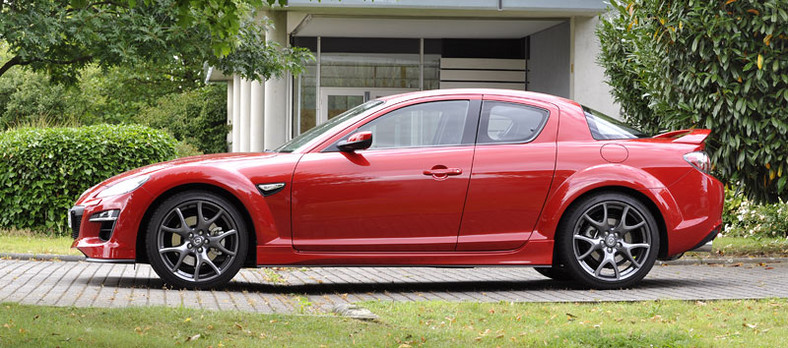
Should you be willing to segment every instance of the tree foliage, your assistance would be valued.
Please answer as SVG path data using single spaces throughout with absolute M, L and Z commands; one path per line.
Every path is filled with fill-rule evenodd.
M 280 75 L 286 71 L 300 72 L 303 61 L 311 57 L 307 50 L 285 48 L 266 43 L 263 34 L 266 22 L 256 16 L 255 9 L 264 4 L 275 4 L 278 0 L 245 0 L 238 1 L 216 0 L 129 0 L 107 1 L 71 0 L 0 0 L 0 42 L 7 43 L 10 59 L 0 63 L 0 77 L 13 66 L 26 66 L 35 71 L 46 72 L 54 81 L 75 82 L 81 70 L 92 62 L 103 68 L 119 66 L 133 67 L 145 64 L 158 67 L 169 67 L 175 71 L 180 66 L 196 66 L 206 62 L 229 74 L 236 72 L 249 79 L 261 79 Z M 243 47 L 258 47 L 253 53 L 245 52 Z M 239 50 L 243 52 L 243 65 L 238 60 Z
M 723 179 L 741 183 L 748 196 L 758 201 L 774 201 L 788 198 L 788 80 L 788 0 L 722 0 L 716 1 L 694 0 L 677 1 L 663 0 L 650 1 L 639 0 L 630 2 L 612 1 L 615 10 L 598 28 L 602 49 L 599 60 L 604 67 L 614 94 L 629 121 L 652 131 L 696 127 L 713 129 L 712 136 L 707 142 L 716 170 Z

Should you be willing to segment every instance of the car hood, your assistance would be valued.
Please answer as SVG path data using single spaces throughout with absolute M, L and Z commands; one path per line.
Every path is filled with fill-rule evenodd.
M 273 159 L 281 154 L 267 151 L 263 153 L 229 153 L 213 154 L 185 157 L 164 162 L 156 163 L 130 170 L 117 175 L 103 181 L 84 192 L 79 200 L 87 196 L 91 196 L 101 188 L 111 186 L 120 181 L 136 176 L 152 174 L 170 168 L 180 166 L 207 166 L 218 167 L 226 169 L 238 169 L 244 167 L 246 163 L 254 162 L 259 164 L 261 160 Z

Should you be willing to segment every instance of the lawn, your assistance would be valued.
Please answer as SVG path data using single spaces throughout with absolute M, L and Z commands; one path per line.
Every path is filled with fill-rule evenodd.
M 70 248 L 73 241 L 70 237 L 37 234 L 27 230 L 0 230 L 0 253 L 46 254 L 63 255 L 82 255 L 78 250 Z
M 696 302 L 670 301 L 580 304 L 570 303 L 547 304 L 537 303 L 473 303 L 419 302 L 411 303 L 369 302 L 361 304 L 381 316 L 380 321 L 370 322 L 331 316 L 293 316 L 156 307 L 114 309 L 90 308 L 66 308 L 4 304 L 0 305 L 0 346 L 98 346 L 105 347 L 152 346 L 184 346 L 207 347 L 236 346 L 297 346 L 320 347 L 368 346 L 399 347 L 424 346 L 432 347 L 479 346 L 490 347 L 516 345 L 521 346 L 577 347 L 590 346 L 643 347 L 651 346 L 660 347 L 781 346 L 788 335 L 788 300 Z

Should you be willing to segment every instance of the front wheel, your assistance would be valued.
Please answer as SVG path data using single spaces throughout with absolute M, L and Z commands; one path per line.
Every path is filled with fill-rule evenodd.
M 560 261 L 572 278 L 589 287 L 600 289 L 613 289 L 631 286 L 642 279 L 650 270 L 654 264 L 659 250 L 659 236 L 657 224 L 652 214 L 646 206 L 638 200 L 630 196 L 618 193 L 603 193 L 585 198 L 568 210 L 559 227 L 557 244 Z
M 149 260 L 152 267 L 165 283 L 181 288 L 211 288 L 226 284 L 235 276 L 245 261 L 248 245 L 247 229 L 243 219 L 238 211 L 228 200 L 214 193 L 205 191 L 189 191 L 174 195 L 166 200 L 157 207 L 148 225 L 146 239 L 146 247 Z

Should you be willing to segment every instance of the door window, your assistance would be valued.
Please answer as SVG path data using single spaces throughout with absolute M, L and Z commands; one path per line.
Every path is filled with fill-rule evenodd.
M 463 144 L 469 121 L 468 115 L 469 101 L 465 100 L 430 102 L 403 107 L 380 117 L 361 127 L 358 131 L 372 131 L 373 142 L 370 149 L 378 149 L 414 147 L 449 146 Z
M 543 109 L 519 104 L 495 101 L 485 101 L 482 110 L 481 126 L 479 130 L 478 144 L 501 143 L 519 143 L 531 141 L 537 136 L 546 122 L 549 112 Z

